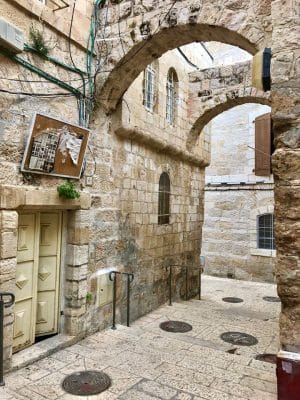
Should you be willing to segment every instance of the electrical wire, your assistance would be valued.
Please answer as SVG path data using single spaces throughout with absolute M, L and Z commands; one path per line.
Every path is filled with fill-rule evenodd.
M 44 97 L 56 97 L 60 96 L 67 97 L 71 97 L 75 96 L 71 93 L 62 93 L 64 92 L 58 93 L 33 93 L 16 91 L 12 91 L 0 88 L 0 92 L 7 93 L 5 94 L 19 95 L 23 95 L 30 96 L 35 97 L 33 96 Z
M 49 80 L 31 80 L 25 79 L 13 78 L 9 78 L 1 76 L 0 75 L 0 80 L 3 80 L 16 82 L 33 83 L 40 83 L 55 84 L 56 86 L 56 83 L 48 81 Z M 82 81 L 81 77 L 76 79 L 66 80 L 63 82 L 71 82 Z
M 84 99 L 86 95 L 86 85 L 83 73 L 79 72 L 78 72 L 81 77 L 82 81 L 83 95 L 78 100 L 79 125 L 81 125 L 85 126 L 87 117 L 85 107 L 85 101 Z M 76 2 L 78 0 L 75 0 L 73 6 L 71 17 L 69 32 L 68 39 L 68 47 L 70 59 L 74 68 L 78 69 L 73 59 L 71 48 L 71 39 L 74 17 Z

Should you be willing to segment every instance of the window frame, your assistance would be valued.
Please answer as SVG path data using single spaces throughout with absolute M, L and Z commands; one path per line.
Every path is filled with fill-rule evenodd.
M 166 88 L 166 105 L 165 118 L 169 125 L 174 125 L 176 118 L 176 95 L 178 83 L 178 78 L 176 72 L 173 68 L 170 68 L 167 75 Z
M 274 214 L 272 213 L 265 213 L 257 215 L 257 249 L 262 250 L 266 250 L 271 251 L 276 250 L 274 231 Z M 266 217 L 271 217 L 269 226 L 263 219 Z M 264 246 L 262 245 L 262 241 L 266 243 L 270 242 L 270 246 Z M 270 233 L 268 237 L 266 231 L 268 231 L 269 229 Z M 263 221 L 264 226 L 261 226 L 261 221 Z
M 165 172 L 162 172 L 159 179 L 158 198 L 158 225 L 166 225 L 170 224 L 171 209 L 170 204 L 171 190 L 171 186 L 170 177 L 168 173 L 164 171 Z
M 156 69 L 153 63 L 148 65 L 147 66 L 144 73 L 144 105 L 147 111 L 152 112 L 154 111 L 156 93 Z

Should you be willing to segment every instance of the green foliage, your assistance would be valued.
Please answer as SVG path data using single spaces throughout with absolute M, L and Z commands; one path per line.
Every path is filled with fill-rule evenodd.
M 31 25 L 29 33 L 31 43 L 30 43 L 33 48 L 40 54 L 46 57 L 50 54 L 50 49 L 46 43 L 42 32 L 32 25 Z
M 93 298 L 93 294 L 89 292 L 86 294 L 86 299 L 87 303 L 91 304 L 89 303 L 91 303 Z
M 73 183 L 69 181 L 66 181 L 66 182 L 58 186 L 57 189 L 59 196 L 68 199 L 75 199 L 80 197 L 80 194 L 76 189 Z

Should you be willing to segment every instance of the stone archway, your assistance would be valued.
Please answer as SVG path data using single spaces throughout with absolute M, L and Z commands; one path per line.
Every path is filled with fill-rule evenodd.
M 197 140 L 203 129 L 214 117 L 236 106 L 248 103 L 255 103 L 267 105 L 271 105 L 271 99 L 270 92 L 263 92 L 251 86 L 251 62 L 243 62 L 232 65 L 206 69 L 190 74 L 189 101 L 189 112 L 191 119 L 191 129 L 187 136 L 186 147 L 188 151 L 193 152 L 196 145 Z
M 131 83 L 148 64 L 169 50 L 188 43 L 206 41 L 219 41 L 239 47 L 247 51 L 251 54 L 255 54 L 258 50 L 266 47 L 270 40 L 270 20 L 271 8 L 270 1 L 260 4 L 243 1 L 238 2 L 232 1 L 225 2 L 220 0 L 213 2 L 209 0 L 194 1 L 188 0 L 181 1 L 167 0 L 150 0 L 135 2 L 127 2 L 114 1 L 100 12 L 100 20 L 106 21 L 105 30 L 100 28 L 98 34 L 98 48 L 100 60 L 105 60 L 100 69 L 97 82 L 99 103 L 107 110 L 114 110 L 121 97 Z M 109 50 L 104 38 L 115 40 Z
M 100 11 L 103 19 L 107 11 L 107 37 L 116 37 L 117 43 L 108 53 L 104 48 L 99 49 L 104 61 L 98 77 L 98 98 L 105 111 L 113 111 L 129 85 L 148 63 L 168 50 L 190 42 L 215 40 L 239 46 L 253 54 L 264 47 L 272 47 L 273 56 L 272 63 L 272 109 L 276 149 L 273 159 L 273 167 L 275 178 L 275 210 L 277 222 L 276 233 L 278 247 L 277 278 L 279 295 L 283 300 L 283 306 L 280 325 L 281 333 L 281 342 L 283 350 L 295 352 L 299 357 L 300 348 L 299 273 L 299 236 L 297 232 L 299 221 L 299 177 L 299 111 L 298 103 L 299 94 L 299 52 L 297 18 L 300 7 L 291 1 L 269 0 L 258 2 L 216 0 L 213 5 L 210 0 L 196 1 L 180 1 L 143 0 L 134 3 L 127 1 L 112 1 L 106 10 Z M 283 355 L 289 360 L 289 354 Z

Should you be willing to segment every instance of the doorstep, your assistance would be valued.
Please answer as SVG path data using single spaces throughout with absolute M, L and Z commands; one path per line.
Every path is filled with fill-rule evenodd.
M 31 346 L 13 355 L 12 358 L 11 369 L 10 367 L 9 372 L 14 371 L 21 368 L 29 365 L 50 355 L 56 352 L 72 345 L 76 343 L 81 340 L 84 336 L 70 336 L 62 334 L 59 334 L 47 339 L 46 339 Z

